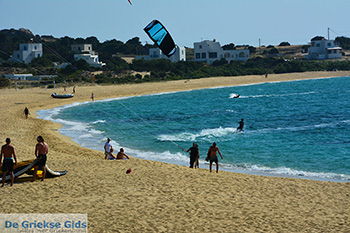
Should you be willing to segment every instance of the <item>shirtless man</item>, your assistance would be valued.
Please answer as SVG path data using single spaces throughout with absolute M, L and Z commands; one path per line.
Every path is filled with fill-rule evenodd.
M 218 167 L 219 169 L 218 160 L 217 153 L 219 153 L 219 154 L 222 160 L 223 158 L 223 157 L 218 147 L 217 148 L 215 141 L 210 148 L 209 147 L 208 153 L 210 164 L 210 172 L 212 172 L 212 163 L 215 162 L 216 164 L 216 171 L 218 174 Z
M 2 186 L 0 187 L 3 187 L 5 183 L 5 178 L 8 173 L 10 173 L 11 181 L 11 186 L 13 185 L 14 181 L 14 175 L 13 170 L 14 166 L 17 162 L 17 160 L 15 152 L 15 148 L 10 144 L 11 142 L 10 138 L 6 138 L 6 144 L 2 146 L 0 154 L 0 167 L 2 164 L 2 173 L 3 171 L 2 180 Z M 3 163 L 1 163 L 2 159 L 2 156 L 4 156 Z M 13 158 L 14 160 L 16 162 L 13 162 Z
M 48 147 L 48 146 L 44 141 L 43 137 L 42 136 L 38 136 L 37 139 L 38 144 L 37 142 L 35 149 L 35 155 L 37 159 L 37 163 L 34 168 L 34 176 L 33 180 L 34 182 L 37 178 L 37 170 L 39 169 L 43 171 L 41 181 L 43 181 L 46 175 L 46 167 L 45 169 L 47 159 Z
M 124 149 L 122 148 L 120 148 L 120 150 L 117 155 L 117 158 L 115 159 L 129 159 L 128 155 L 124 153 Z

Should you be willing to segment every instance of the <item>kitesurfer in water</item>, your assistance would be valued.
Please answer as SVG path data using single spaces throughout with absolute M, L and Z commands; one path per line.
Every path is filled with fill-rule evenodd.
M 244 119 L 242 119 L 238 122 L 239 124 L 238 128 L 237 126 L 237 131 L 240 132 L 245 131 L 243 130 L 244 126 Z

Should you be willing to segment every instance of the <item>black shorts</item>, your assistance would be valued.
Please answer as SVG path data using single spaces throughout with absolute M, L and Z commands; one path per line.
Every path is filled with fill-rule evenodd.
M 218 159 L 216 155 L 215 157 L 210 157 L 210 163 L 214 163 L 212 162 L 218 163 Z
M 194 164 L 197 160 L 199 157 L 197 156 L 190 156 L 190 167 L 192 168 Z
M 37 160 L 37 161 L 36 165 L 40 168 L 44 168 L 46 164 L 47 158 L 48 157 L 44 154 L 45 155 L 38 155 Z
M 4 159 L 2 167 L 2 172 L 13 172 L 14 164 L 13 160 L 11 159 Z

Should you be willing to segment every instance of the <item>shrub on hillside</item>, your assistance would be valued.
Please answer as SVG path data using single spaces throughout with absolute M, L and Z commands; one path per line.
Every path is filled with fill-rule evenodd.
M 2 77 L 0 77 L 0 88 L 9 87 L 10 85 L 10 80 L 6 78 Z

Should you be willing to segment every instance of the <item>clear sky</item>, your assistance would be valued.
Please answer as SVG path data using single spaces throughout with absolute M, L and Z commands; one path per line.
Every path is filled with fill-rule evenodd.
M 331 38 L 341 35 L 350 37 L 350 27 L 349 20 L 350 0 L 132 0 L 134 6 L 130 6 L 127 0 L 0 0 L 0 29 L 19 28 L 23 27 L 29 29 L 35 34 L 44 35 L 80 37 L 96 36 L 101 42 L 112 39 L 117 39 L 125 42 L 134 36 L 140 37 L 142 42 L 150 41 L 142 29 L 152 20 L 157 19 L 165 25 L 178 45 L 193 47 L 193 43 L 205 39 L 215 39 L 223 44 L 231 43 L 257 46 L 259 37 L 263 45 L 278 44 L 283 41 L 287 41 L 293 44 L 305 44 L 313 37 L 317 35 L 327 36 L 327 27 L 331 27 Z

